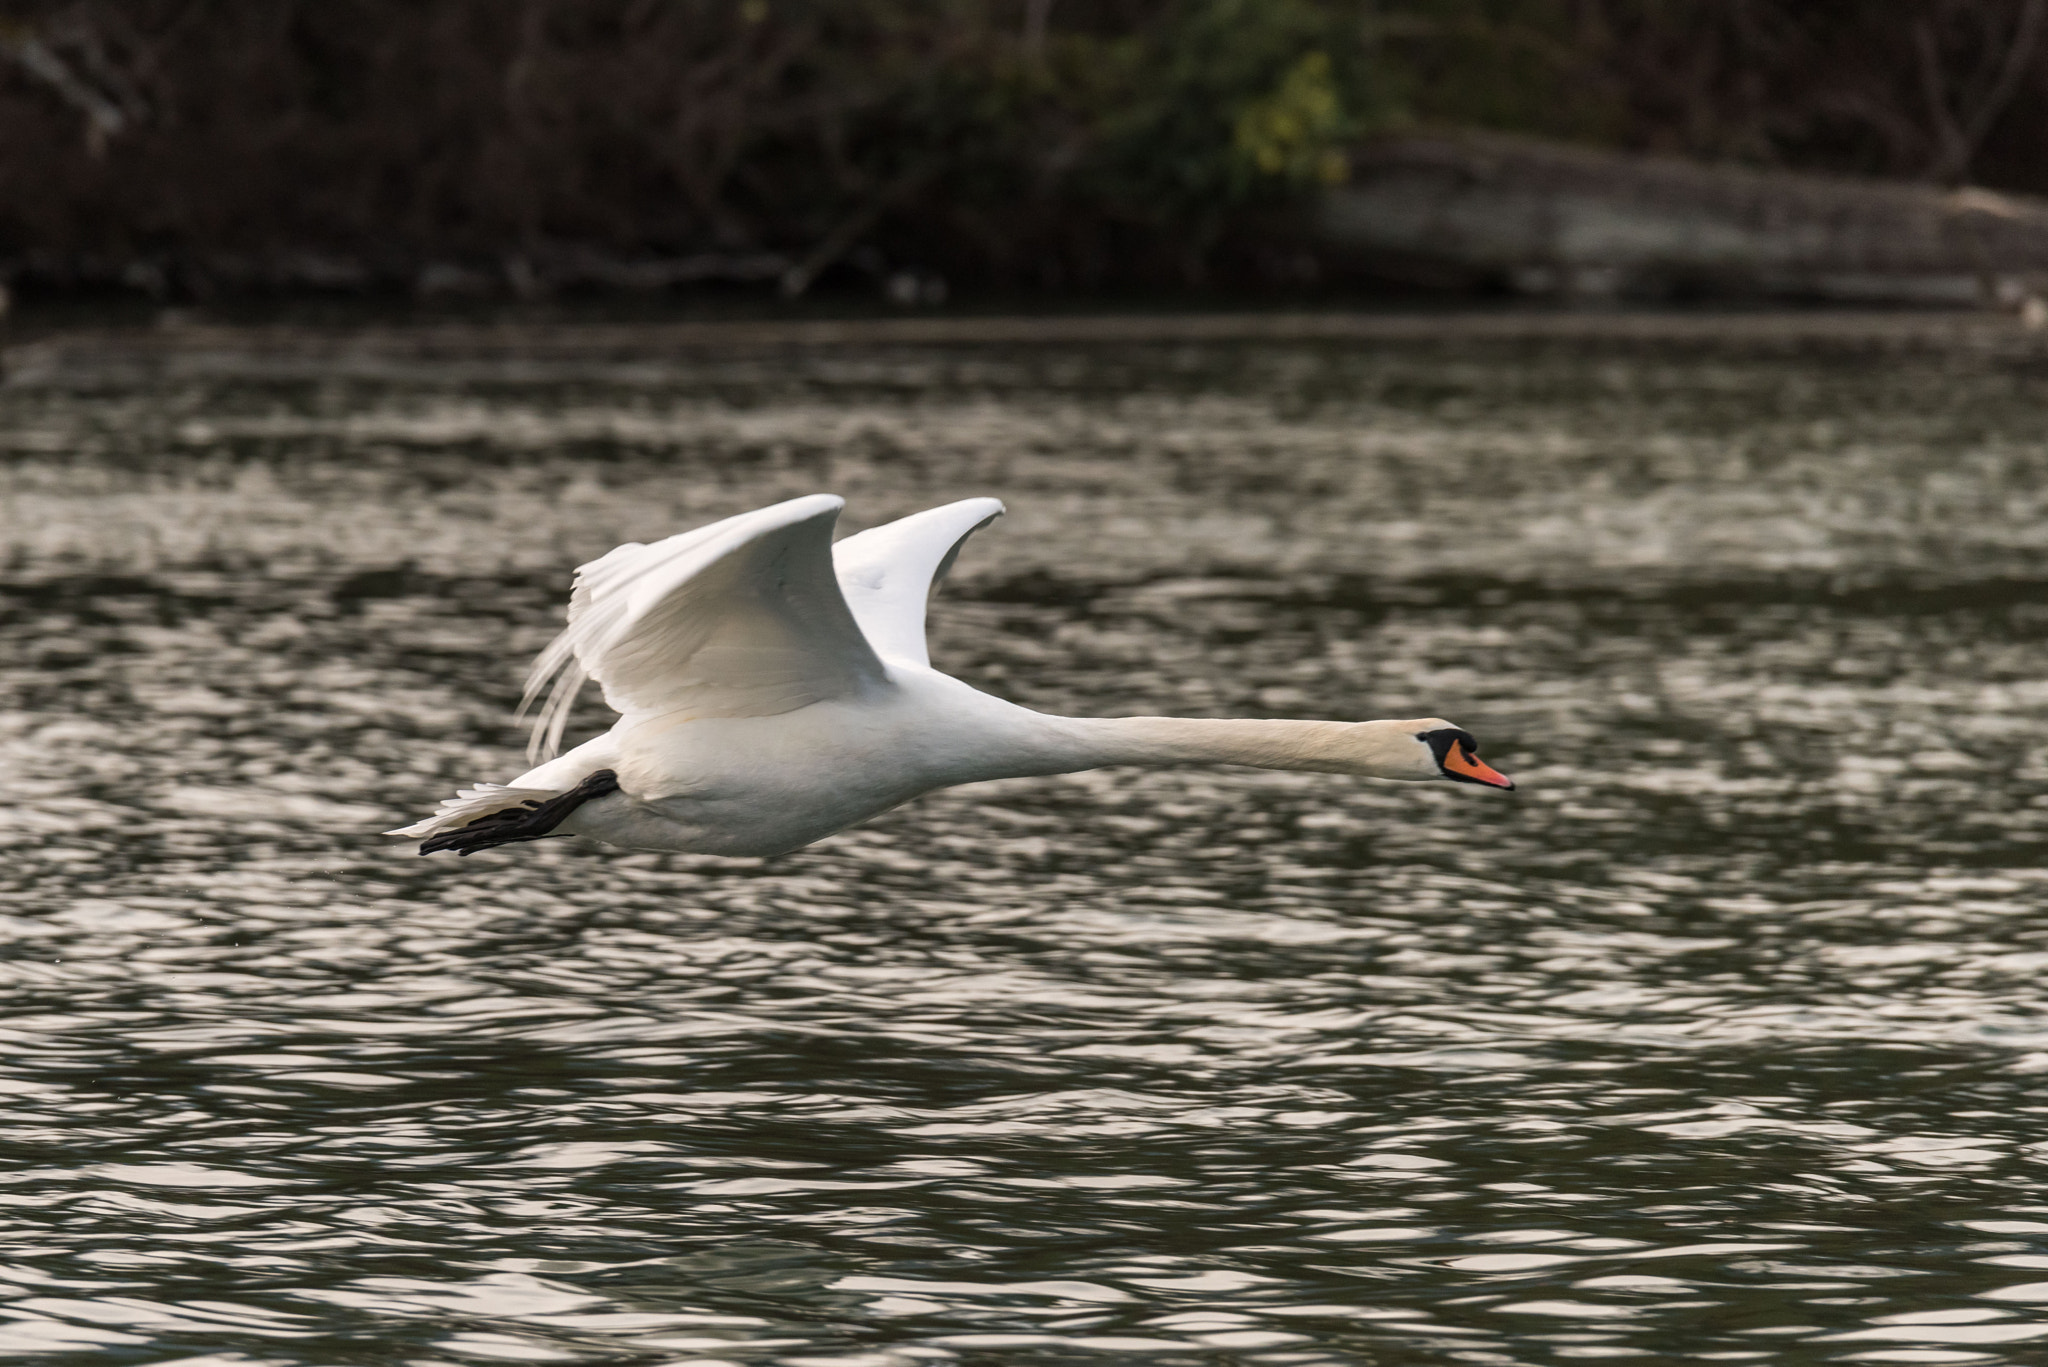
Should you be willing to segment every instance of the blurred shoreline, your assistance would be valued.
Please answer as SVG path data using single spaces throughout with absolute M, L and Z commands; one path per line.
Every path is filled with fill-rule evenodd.
M 1639 0 L 1133 0 L 1113 6 L 896 0 L 821 7 L 785 0 L 630 5 L 619 0 L 318 4 L 303 0 L 37 0 L 0 15 L 0 284 L 23 301 L 127 298 L 171 306 L 289 298 L 539 303 L 598 295 L 690 304 L 857 297 L 922 310 L 959 299 L 1254 295 L 1275 301 L 1405 286 L 1470 297 L 1766 298 L 2048 308 L 2048 174 L 2035 134 L 2048 114 L 2048 0 L 1952 0 L 1909 20 L 1883 0 L 1804 6 L 1643 5 Z
M 1467 129 L 1387 133 L 1332 152 L 1341 175 L 1296 197 L 1286 215 L 1243 227 L 1243 247 L 1267 258 L 1263 277 L 1151 291 L 1188 312 L 1221 302 L 1288 313 L 1364 303 L 1378 312 L 1406 303 L 1471 310 L 1518 301 L 1585 306 L 1983 308 L 2021 313 L 2032 327 L 2048 324 L 2048 199 L 1985 189 L 1727 165 Z M 0 251 L 0 313 L 10 280 L 44 302 L 122 299 L 172 311 L 327 303 L 389 310 L 404 303 L 439 311 L 637 306 L 656 314 L 801 314 L 881 306 L 906 315 L 965 305 L 968 313 L 998 312 L 1006 298 L 1101 312 L 1133 301 L 1129 280 L 1086 291 L 990 289 L 982 279 L 957 300 L 945 273 L 898 265 L 856 235 L 801 258 L 774 251 L 623 254 L 590 246 L 444 256 L 388 248 L 373 258 L 306 247 L 249 254 L 188 247 L 168 254 L 9 259 Z
M 552 317 L 378 319 L 227 322 L 174 313 L 154 325 L 22 320 L 13 343 L 0 347 L 0 382 L 12 387 L 177 375 L 316 378 L 380 375 L 411 364 L 467 362 L 551 371 L 684 354 L 819 348 L 1138 345 L 1188 343 L 1544 343 L 1735 346 L 1747 349 L 1946 349 L 2027 356 L 2048 352 L 2048 333 L 2013 315 L 1979 310 L 1726 309 L 1567 309 L 1527 307 L 1459 310 L 1010 313 L 848 317 L 616 320 Z

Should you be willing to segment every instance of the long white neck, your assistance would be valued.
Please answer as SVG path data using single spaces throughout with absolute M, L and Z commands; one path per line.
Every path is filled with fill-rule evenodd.
M 1168 766 L 1190 764 L 1230 764 L 1282 770 L 1326 772 L 1390 779 L 1425 779 L 1437 777 L 1437 768 L 1417 734 L 1445 724 L 1432 719 L 1352 723 L 1314 720 L 1254 720 L 1135 717 L 1099 719 L 1040 716 L 1017 751 L 1005 756 L 1009 773 L 1059 773 L 1111 765 Z

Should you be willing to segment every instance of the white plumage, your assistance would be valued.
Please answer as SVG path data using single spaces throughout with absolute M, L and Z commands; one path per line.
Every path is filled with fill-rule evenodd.
M 1439 719 L 1355 723 L 1154 718 L 1084 719 L 1044 716 L 980 692 L 930 668 L 925 639 L 926 601 L 969 535 L 1004 512 L 996 499 L 970 498 L 831 543 L 842 499 L 821 494 L 791 500 L 646 545 L 627 543 L 577 570 L 565 631 L 539 655 L 528 679 L 525 705 L 540 700 L 529 756 L 542 762 L 507 785 L 479 784 L 442 803 L 431 817 L 390 834 L 425 838 L 421 851 L 478 849 L 556 834 L 584 833 L 627 847 L 727 854 L 771 854 L 802 845 L 932 789 L 987 778 L 1060 772 L 1106 764 L 1240 763 L 1401 779 L 1451 778 L 1503 788 L 1512 784 L 1475 759 L 1472 737 Z M 576 693 L 591 678 L 620 717 L 610 732 L 555 757 Z

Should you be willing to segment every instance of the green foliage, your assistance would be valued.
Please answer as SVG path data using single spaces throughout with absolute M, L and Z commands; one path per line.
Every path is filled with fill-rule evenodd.
M 994 285 L 1158 285 L 1261 273 L 1305 249 L 1302 206 L 1346 174 L 1352 143 L 1404 123 L 1473 126 L 1747 162 L 2048 189 L 2034 131 L 2048 115 L 2048 12 L 2035 0 L 1402 0 L 520 0 L 0 0 L 0 276 L 41 260 L 121 273 L 127 263 L 234 259 L 246 273 L 281 258 L 351 261 L 387 280 L 453 260 L 512 277 L 574 278 L 578 261 L 690 262 L 678 278 L 807 281 L 861 259 L 875 272 L 908 265 Z
M 896 158 L 930 165 L 953 220 L 978 231 L 994 258 L 1035 252 L 1039 268 L 1074 279 L 1128 268 L 1105 259 L 1120 254 L 1142 255 L 1180 277 L 1203 275 L 1211 251 L 1241 222 L 1282 210 L 1309 191 L 1344 178 L 1346 142 L 1386 119 L 1391 107 L 1365 44 L 1360 5 L 1301 0 L 1167 0 L 1126 10 L 1122 23 L 1054 29 L 1030 46 L 997 29 L 942 56 L 875 114 L 863 142 Z
M 1071 90 L 1083 97 L 1074 106 L 1089 126 L 1090 146 L 1079 176 L 1090 192 L 1108 201 L 1180 213 L 1219 214 L 1251 201 L 1275 199 L 1341 175 L 1341 143 L 1365 127 L 1382 105 L 1350 7 L 1299 0 L 1191 0 L 1170 7 L 1148 31 L 1107 40 L 1079 35 L 1065 44 Z
M 1306 54 L 1267 97 L 1247 103 L 1238 114 L 1232 146 L 1240 165 L 1256 173 L 1300 185 L 1332 185 L 1344 181 L 1348 168 L 1342 147 L 1349 123 L 1332 78 L 1328 54 L 1319 50 Z

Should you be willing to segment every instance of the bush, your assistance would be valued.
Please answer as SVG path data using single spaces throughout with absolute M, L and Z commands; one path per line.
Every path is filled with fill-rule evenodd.
M 1289 277 L 1304 260 L 1299 205 L 1344 174 L 1347 144 L 1403 122 L 1461 123 L 1744 161 L 2048 188 L 2032 131 L 2048 93 L 2041 53 L 2048 0 L 1110 0 L 86 0 L 0 3 L 0 271 L 48 280 L 121 278 L 153 288 L 418 282 L 535 288 L 577 280 L 654 285 L 727 277 L 804 287 L 824 272 L 915 268 L 993 287 L 1137 287 Z

